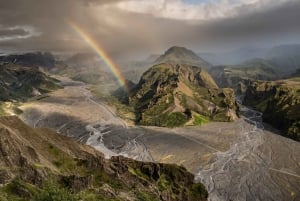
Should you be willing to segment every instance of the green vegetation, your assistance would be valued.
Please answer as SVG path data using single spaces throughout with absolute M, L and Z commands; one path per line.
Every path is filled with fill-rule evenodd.
M 51 181 L 46 182 L 40 192 L 33 196 L 33 201 L 78 201 L 82 200 L 79 196 L 73 193 L 68 189 L 65 188 L 61 186 L 57 183 L 50 180 Z
M 188 120 L 188 118 L 183 114 L 179 112 L 175 112 L 173 113 L 167 114 L 167 116 L 163 123 L 161 125 L 166 127 L 170 127 L 183 126 Z
M 201 115 L 194 115 L 194 120 L 193 124 L 196 125 L 202 125 L 209 122 L 209 120 L 205 117 Z
M 61 150 L 59 149 L 55 146 L 51 144 L 49 144 L 48 147 L 49 152 L 53 157 L 52 163 L 61 171 L 64 172 L 69 172 L 73 170 L 75 169 L 73 168 L 79 168 L 76 161 L 68 155 Z

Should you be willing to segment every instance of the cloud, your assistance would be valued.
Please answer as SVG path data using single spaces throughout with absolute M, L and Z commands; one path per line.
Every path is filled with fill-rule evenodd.
M 30 26 L 15 26 L 13 27 L 0 27 L 0 41 L 14 40 L 17 39 L 26 39 L 32 37 L 39 36 L 41 33 L 37 31 L 36 30 L 36 29 Z
M 131 12 L 142 13 L 150 14 L 156 17 L 175 19 L 182 20 L 206 20 L 224 18 L 239 16 L 241 14 L 246 14 L 240 12 L 241 8 L 248 7 L 247 13 L 263 9 L 277 6 L 290 0 L 278 0 L 274 2 L 273 0 L 224 0 L 198 1 L 200 3 L 196 3 L 197 1 L 193 1 L 193 3 L 186 3 L 189 1 L 175 0 L 154 0 L 150 1 L 146 0 L 131 0 L 118 3 L 118 7 Z
M 285 43 L 295 43 L 300 42 L 300 28 L 298 21 L 300 17 L 300 2 L 296 0 L 279 0 L 275 2 L 270 0 L 212 0 L 208 3 L 192 4 L 177 0 L 154 0 L 148 1 L 142 0 L 138 1 L 126 0 L 121 1 L 117 0 L 91 0 L 87 1 L 81 0 L 25 0 L 12 0 L 8 1 L 0 1 L 0 38 L 11 37 L 0 41 L 0 48 L 15 50 L 69 51 L 73 52 L 90 51 L 91 49 L 65 21 L 66 18 L 75 23 L 91 35 L 107 52 L 112 57 L 128 58 L 142 56 L 152 53 L 160 53 L 172 45 L 186 46 L 197 51 L 225 50 L 234 48 L 250 46 L 270 46 Z M 7 30 L 14 27 L 16 30 Z

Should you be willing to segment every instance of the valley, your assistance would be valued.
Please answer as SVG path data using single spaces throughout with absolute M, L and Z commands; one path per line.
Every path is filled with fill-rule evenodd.
M 230 200 L 298 200 L 300 196 L 300 191 L 298 187 L 300 182 L 300 147 L 298 142 L 279 136 L 269 126 L 262 124 L 261 113 L 252 110 L 242 106 L 242 117 L 234 122 L 212 122 L 201 126 L 174 128 L 165 128 L 145 126 L 133 126 L 118 117 L 114 108 L 108 105 L 104 100 L 94 97 L 89 90 L 89 86 L 81 82 L 71 80 L 64 77 L 56 77 L 62 81 L 63 88 L 52 92 L 40 99 L 27 102 L 19 108 L 24 111 L 20 116 L 26 123 L 34 127 L 46 127 L 51 128 L 64 135 L 74 138 L 78 141 L 92 146 L 103 153 L 107 159 L 113 156 L 120 155 L 142 161 L 148 161 L 179 164 L 183 166 L 196 175 L 196 180 L 204 183 L 209 193 L 209 201 Z

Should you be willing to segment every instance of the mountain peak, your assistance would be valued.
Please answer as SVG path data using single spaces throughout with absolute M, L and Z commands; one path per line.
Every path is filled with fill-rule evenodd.
M 164 63 L 181 64 L 185 64 L 197 66 L 201 67 L 206 68 L 210 66 L 210 64 L 201 58 L 191 50 L 188 49 L 184 47 L 176 46 L 172 46 L 162 55 L 157 59 L 155 63 L 159 64 L 160 63 Z
M 172 127 L 187 125 L 198 125 L 207 122 L 211 120 L 216 121 L 231 121 L 236 119 L 236 108 L 233 89 L 220 89 L 208 72 L 201 68 L 185 64 L 162 63 L 153 66 L 144 73 L 140 81 L 130 95 L 129 102 L 134 107 L 138 123 L 145 125 Z

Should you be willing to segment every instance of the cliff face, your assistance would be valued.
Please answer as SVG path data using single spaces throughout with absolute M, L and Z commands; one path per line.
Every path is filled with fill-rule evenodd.
M 231 121 L 237 118 L 236 112 L 237 108 L 235 102 L 235 98 L 233 90 L 229 89 L 219 89 L 212 77 L 204 70 L 198 67 L 182 64 L 163 63 L 152 67 L 144 73 L 135 89 L 130 93 L 130 104 L 135 107 L 138 122 L 145 125 L 166 126 L 170 127 L 183 125 L 187 124 L 192 125 L 198 125 L 206 122 L 210 120 L 223 121 Z
M 256 108 L 263 113 L 263 117 L 264 121 L 268 122 L 276 128 L 282 131 L 282 135 L 286 136 L 293 139 L 300 141 L 300 78 L 296 78 L 285 80 L 269 82 L 265 81 L 256 81 L 251 83 L 247 90 L 245 94 L 245 98 L 244 103 L 247 105 L 252 106 Z
M 208 194 L 202 184 L 197 184 L 193 183 L 194 176 L 184 168 L 173 165 L 139 162 L 129 159 L 121 157 L 114 157 L 109 160 L 104 159 L 103 155 L 92 148 L 88 146 L 80 144 L 66 137 L 57 134 L 47 129 L 34 129 L 29 127 L 16 117 L 0 117 L 0 200 L 10 200 L 23 198 L 21 200 L 39 200 L 38 197 L 57 196 L 65 196 L 63 200 L 68 200 L 68 196 L 75 200 L 174 200 L 193 200 L 197 201 L 206 200 Z M 46 184 L 51 180 L 52 186 L 49 190 Z

